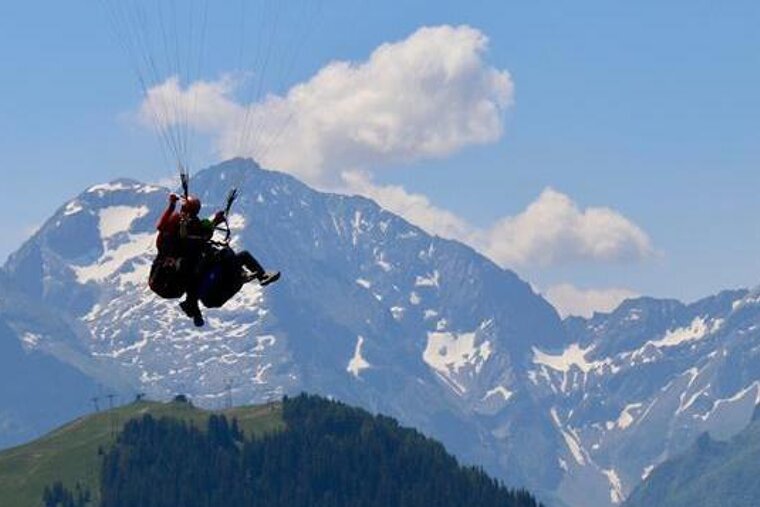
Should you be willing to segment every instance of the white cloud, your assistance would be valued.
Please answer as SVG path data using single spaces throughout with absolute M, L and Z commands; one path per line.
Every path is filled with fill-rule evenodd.
M 213 136 L 223 157 L 251 156 L 267 167 L 289 172 L 319 188 L 357 193 L 377 200 L 381 205 L 433 233 L 470 244 L 504 267 L 544 266 L 583 261 L 613 262 L 639 260 L 653 254 L 650 238 L 637 225 L 608 207 L 580 209 L 568 196 L 548 188 L 519 215 L 503 218 L 490 227 L 478 228 L 449 211 L 434 205 L 426 195 L 410 193 L 401 186 L 379 186 L 373 183 L 371 170 L 393 163 L 446 156 L 469 145 L 498 141 L 503 132 L 503 112 L 513 101 L 513 84 L 508 72 L 489 66 L 484 60 L 488 40 L 482 32 L 468 26 L 423 27 L 404 40 L 379 46 L 364 63 L 332 62 L 307 81 L 293 87 L 283 96 L 270 95 L 260 102 L 245 106 L 234 97 L 244 80 L 230 75 L 213 82 L 198 81 L 184 88 L 175 77 L 151 89 L 139 112 L 143 119 L 154 118 L 160 125 L 189 127 Z
M 508 73 L 487 65 L 483 59 L 488 41 L 484 34 L 470 26 L 423 27 L 403 41 L 380 45 L 363 64 L 341 61 L 330 63 L 309 80 L 293 87 L 283 96 L 270 95 L 260 102 L 247 106 L 236 102 L 234 94 L 241 81 L 226 77 L 218 82 L 197 82 L 183 89 L 175 77 L 152 89 L 142 107 L 143 116 L 155 112 L 162 126 L 179 122 L 213 135 L 223 157 L 251 156 L 265 166 L 290 172 L 313 184 L 332 185 L 338 182 L 343 171 L 357 167 L 366 168 L 427 158 L 444 157 L 469 145 L 493 142 L 499 139 L 503 130 L 503 113 L 513 100 L 513 84 Z
M 208 133 L 217 133 L 237 126 L 236 120 L 242 117 L 245 108 L 235 103 L 232 97 L 242 80 L 227 75 L 216 81 L 197 81 L 183 88 L 178 77 L 174 76 L 147 91 L 147 95 L 139 110 L 139 118 L 148 125 L 156 125 L 163 128 L 175 126 L 191 128 Z
M 610 312 L 619 306 L 624 300 L 636 297 L 639 295 L 631 290 L 620 288 L 596 289 L 583 290 L 569 284 L 561 284 L 549 288 L 544 294 L 547 300 L 555 307 L 562 317 L 573 316 L 591 317 L 594 312 Z
M 516 216 L 503 218 L 489 230 L 481 241 L 483 251 L 502 265 L 511 266 L 540 265 L 544 266 L 581 261 L 632 261 L 644 259 L 654 254 L 654 250 L 647 234 L 638 226 L 614 210 L 602 207 L 590 207 L 583 210 L 568 196 L 547 187 L 541 195 L 522 212 Z

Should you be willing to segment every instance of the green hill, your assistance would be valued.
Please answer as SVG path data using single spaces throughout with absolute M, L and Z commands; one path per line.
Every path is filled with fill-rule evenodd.
M 39 507 L 44 487 L 58 481 L 71 488 L 78 482 L 90 489 L 97 498 L 99 491 L 99 481 L 102 458 L 99 454 L 99 449 L 107 450 L 114 442 L 115 436 L 127 421 L 149 414 L 156 418 L 167 417 L 194 423 L 197 427 L 205 427 L 210 415 L 214 413 L 196 408 L 189 404 L 180 402 L 164 403 L 142 401 L 121 407 L 80 418 L 31 443 L 0 452 L 0 504 L 16 507 Z M 283 428 L 281 403 L 264 406 L 242 407 L 220 412 L 231 418 L 236 418 L 244 432 L 250 435 L 261 434 Z
M 314 396 L 303 395 L 266 406 L 240 408 L 216 413 L 199 410 L 186 403 L 162 403 L 140 402 L 78 420 L 35 442 L 0 453 L 0 496 L 3 506 L 110 507 L 190 507 L 247 506 L 268 507 L 457 507 L 468 504 L 483 507 L 536 507 L 540 506 L 528 492 L 510 490 L 477 468 L 462 466 L 437 442 L 412 429 L 401 427 L 395 420 Z
M 713 441 L 707 434 L 702 435 L 695 444 L 687 452 L 660 465 L 650 475 L 630 496 L 624 507 L 647 507 L 651 506 L 666 507 L 756 507 L 760 504 L 760 419 L 757 413 L 748 427 L 728 442 Z

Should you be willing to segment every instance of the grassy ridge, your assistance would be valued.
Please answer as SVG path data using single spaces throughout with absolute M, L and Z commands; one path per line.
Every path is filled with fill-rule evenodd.
M 100 465 L 99 448 L 108 448 L 125 422 L 149 413 L 156 418 L 169 417 L 190 422 L 203 429 L 210 414 L 216 413 L 237 419 L 241 429 L 247 436 L 254 436 L 284 428 L 281 404 L 234 408 L 226 411 L 212 412 L 199 409 L 185 403 L 161 403 L 146 401 L 139 402 L 80 418 L 31 443 L 0 452 L 0 497 L 2 504 L 17 507 L 39 507 L 44 487 L 58 480 L 71 488 L 78 482 L 89 487 L 94 494 L 98 493 Z

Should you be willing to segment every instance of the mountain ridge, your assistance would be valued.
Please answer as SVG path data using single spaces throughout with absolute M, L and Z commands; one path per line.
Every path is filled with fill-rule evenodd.
M 444 442 L 463 462 L 480 464 L 493 475 L 530 489 L 557 507 L 617 506 L 654 466 L 687 447 L 705 430 L 729 436 L 746 427 L 760 392 L 760 371 L 752 362 L 754 342 L 760 343 L 760 298 L 750 290 L 727 291 L 690 304 L 650 298 L 628 300 L 612 313 L 560 320 L 554 308 L 514 273 L 502 269 L 467 245 L 432 236 L 366 198 L 317 192 L 289 175 L 255 168 L 250 161 L 234 160 L 197 173 L 191 184 L 210 212 L 222 205 L 230 187 L 240 182 L 240 198 L 231 215 L 234 248 L 250 248 L 266 267 L 283 271 L 283 280 L 264 291 L 248 285 L 225 309 L 207 311 L 208 328 L 198 331 L 181 315 L 174 302 L 157 300 L 145 287 L 155 235 L 154 222 L 166 205 L 165 189 L 125 179 L 91 187 L 67 203 L 6 264 L 8 278 L 47 308 L 55 309 L 72 330 L 67 340 L 102 369 L 93 375 L 163 399 L 185 391 L 206 406 L 218 406 L 226 396 L 225 384 L 232 378 L 235 403 L 253 403 L 305 389 L 392 416 Z M 61 337 L 42 332 L 38 345 L 54 351 Z

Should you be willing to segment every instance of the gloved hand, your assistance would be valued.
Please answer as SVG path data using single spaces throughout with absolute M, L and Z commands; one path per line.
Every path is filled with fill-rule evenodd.
M 179 199 L 179 196 L 175 193 L 170 193 L 169 196 L 169 200 L 170 204 L 176 204 Z
M 214 216 L 214 222 L 216 223 L 220 223 L 224 221 L 225 217 L 225 212 L 221 210 L 219 212 L 218 210 Z

